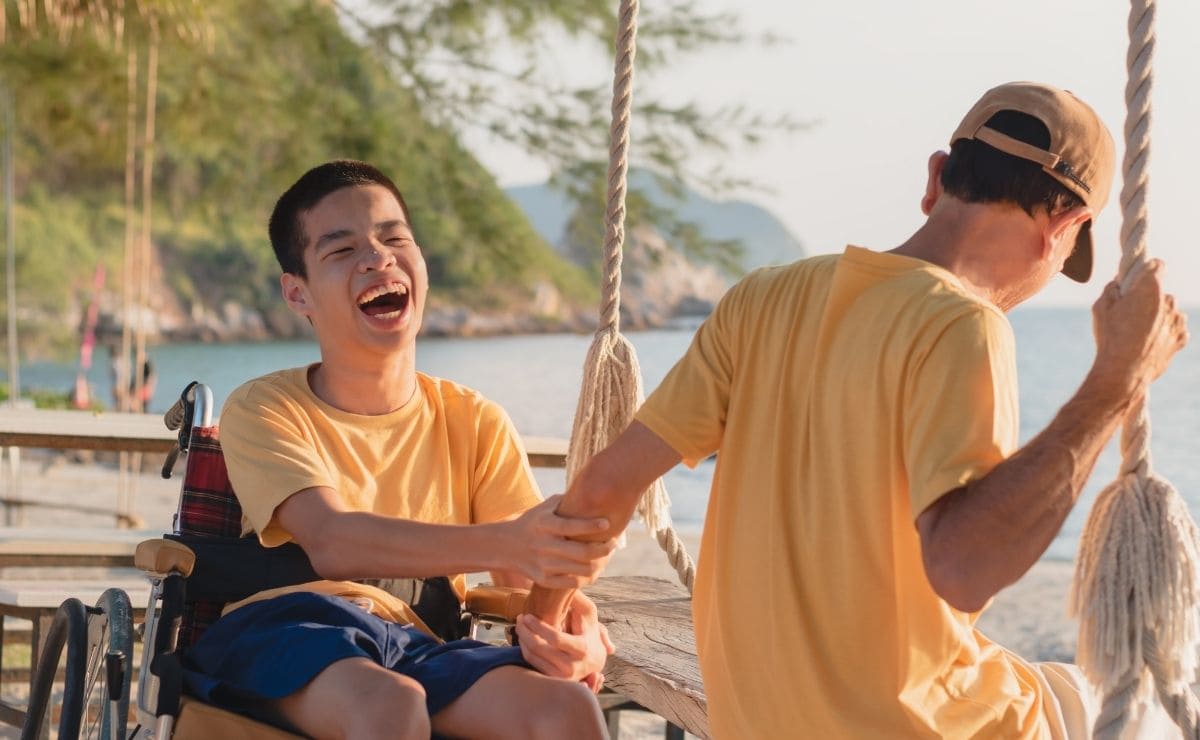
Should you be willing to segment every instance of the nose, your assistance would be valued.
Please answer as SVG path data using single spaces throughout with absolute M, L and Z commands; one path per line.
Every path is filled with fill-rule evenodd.
M 395 264 L 395 255 L 387 246 L 371 238 L 359 261 L 360 270 L 364 272 L 385 269 Z

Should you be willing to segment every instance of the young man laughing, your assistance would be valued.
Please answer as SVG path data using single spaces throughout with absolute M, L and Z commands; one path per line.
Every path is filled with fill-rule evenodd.
M 474 391 L 416 371 L 416 342 L 429 289 L 426 266 L 401 193 L 382 172 L 363 162 L 334 161 L 306 172 L 279 200 L 270 220 L 270 239 L 282 269 L 282 294 L 290 309 L 311 322 L 320 348 L 321 362 L 260 377 L 232 393 L 221 412 L 222 440 L 230 476 L 245 514 L 243 528 L 269 547 L 295 541 L 325 580 L 259 595 L 231 608 L 192 648 L 191 689 L 210 701 L 321 738 L 426 738 L 434 734 L 467 737 L 604 737 L 603 719 L 592 693 L 611 647 L 590 600 L 578 596 L 563 630 L 540 622 L 518 624 L 520 648 L 493 647 L 466 639 L 442 644 L 419 628 L 420 621 L 406 604 L 355 579 L 449 576 L 461 600 L 467 572 L 490 571 L 497 585 L 577 587 L 592 581 L 612 551 L 612 542 L 580 543 L 567 538 L 607 529 L 604 519 L 563 519 L 554 513 L 556 501 L 541 501 L 519 438 L 503 410 Z

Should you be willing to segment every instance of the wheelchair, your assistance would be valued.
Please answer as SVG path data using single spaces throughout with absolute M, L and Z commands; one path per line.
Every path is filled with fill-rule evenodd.
M 212 424 L 213 401 L 210 389 L 192 382 L 166 417 L 168 427 L 178 430 L 178 443 L 163 466 L 163 477 L 170 478 L 178 456 L 185 456 L 185 473 L 171 534 L 138 544 L 134 564 L 150 578 L 151 590 L 144 623 L 137 628 L 142 647 L 135 694 L 132 698 L 135 631 L 129 597 L 119 589 L 107 589 L 94 607 L 70 598 L 56 612 L 37 664 L 21 739 L 46 738 L 56 714 L 58 738 L 209 740 L 213 738 L 275 740 L 298 737 L 281 729 L 200 702 L 183 694 L 183 652 L 219 617 L 223 606 L 263 590 L 319 580 L 306 555 L 294 544 L 264 549 L 253 536 L 241 537 L 241 509 L 229 483 L 216 426 Z M 466 636 L 496 643 L 511 642 L 513 621 L 523 608 L 526 590 L 491 586 L 472 588 L 461 605 L 447 577 L 423 579 L 389 579 L 365 581 L 405 600 L 438 637 L 449 640 Z M 51 708 L 53 689 L 65 650 L 61 702 Z

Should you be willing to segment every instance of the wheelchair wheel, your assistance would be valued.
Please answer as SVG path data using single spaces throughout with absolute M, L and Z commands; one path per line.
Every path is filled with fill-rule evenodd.
M 112 588 L 102 594 L 95 608 L 89 610 L 86 678 L 83 684 L 80 700 L 83 718 L 81 727 L 82 737 L 98 740 L 126 737 L 133 655 L 132 610 L 128 596 L 123 590 Z
M 47 714 L 60 660 L 66 647 L 66 665 L 64 673 L 64 695 L 59 721 L 59 738 L 78 738 L 83 711 L 82 704 L 83 688 L 86 677 L 86 660 L 88 636 L 88 609 L 77 599 L 72 598 L 63 602 L 57 610 L 45 639 L 32 684 L 25 720 L 21 732 L 21 740 L 38 740 L 46 735 L 50 721 Z

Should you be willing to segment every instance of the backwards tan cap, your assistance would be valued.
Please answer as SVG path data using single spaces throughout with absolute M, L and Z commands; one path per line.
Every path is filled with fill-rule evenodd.
M 1007 154 L 1038 163 L 1048 175 L 1079 196 L 1095 217 L 1108 200 L 1113 175 L 1115 155 L 1111 136 L 1093 109 L 1069 92 L 1039 83 L 1013 82 L 996 87 L 986 92 L 964 117 L 951 139 L 951 144 L 960 139 L 977 139 Z M 985 125 L 992 116 L 1004 110 L 1017 111 L 1034 117 L 1045 124 L 1050 133 L 1049 147 L 1045 149 L 1006 135 Z M 1093 249 L 1090 219 L 1081 229 L 1073 252 L 1063 265 L 1062 272 L 1073 280 L 1085 283 L 1091 276 L 1093 259 Z

